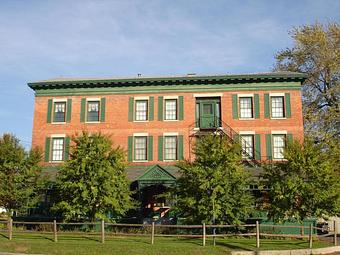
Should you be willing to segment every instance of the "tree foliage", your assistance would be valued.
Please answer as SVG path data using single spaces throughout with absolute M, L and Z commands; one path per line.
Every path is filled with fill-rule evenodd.
M 264 177 L 266 179 L 265 184 L 272 188 L 268 193 L 269 202 L 268 207 L 270 217 L 277 221 L 285 220 L 289 218 L 293 218 L 300 221 L 309 217 L 321 217 L 329 215 L 339 215 L 340 203 L 340 193 L 339 176 L 329 159 L 328 155 L 324 151 L 321 144 L 316 144 L 310 139 L 306 138 L 303 144 L 297 141 L 288 144 L 285 150 L 284 155 L 287 162 L 278 163 L 271 167 L 266 167 Z
M 131 193 L 129 189 L 129 185 L 125 173 L 126 164 L 125 153 L 120 147 L 114 148 L 109 137 L 99 134 L 91 134 L 91 137 L 88 133 L 84 132 L 81 136 L 72 138 L 74 145 L 71 147 L 70 158 L 61 168 L 57 178 L 57 187 L 60 192 L 60 201 L 53 207 L 57 211 L 61 211 L 66 220 L 76 220 L 80 221 L 85 220 L 95 221 L 97 219 L 106 219 L 110 213 L 117 217 L 125 214 L 133 205 L 130 197 Z
M 25 151 L 24 147 L 20 145 L 19 139 L 10 134 L 4 134 L 0 139 L 0 207 L 4 207 L 10 216 L 15 212 L 23 212 L 28 208 L 33 206 L 38 200 L 44 182 L 40 176 L 41 168 L 39 165 L 42 155 L 40 149 L 33 149 L 28 152 Z
M 305 132 L 319 141 L 324 141 L 334 147 L 334 142 L 338 143 L 340 135 L 340 72 L 340 25 L 337 23 L 330 23 L 326 25 L 317 24 L 294 28 L 290 33 L 294 43 L 293 47 L 279 51 L 276 57 L 277 63 L 275 69 L 281 71 L 295 71 L 305 73 L 309 76 L 302 87 L 303 96 L 305 128 Z
M 185 217 L 188 223 L 211 223 L 214 216 L 217 223 L 240 223 L 243 218 L 244 220 L 251 210 L 251 205 L 252 201 L 250 193 L 247 191 L 248 187 L 248 175 L 241 164 L 241 159 L 240 146 L 229 142 L 225 137 L 217 135 L 211 135 L 202 137 L 198 140 L 194 148 L 195 159 L 193 162 L 185 161 L 178 163 L 181 175 L 177 182 L 176 195 L 176 209 L 179 213 L 181 217 Z

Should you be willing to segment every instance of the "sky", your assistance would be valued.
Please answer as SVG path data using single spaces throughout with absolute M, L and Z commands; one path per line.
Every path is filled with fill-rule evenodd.
M 288 33 L 292 28 L 317 22 L 323 23 L 340 21 L 340 0 L 234 0 L 121 0 L 0 0 L 0 134 L 7 132 L 15 134 L 26 148 L 30 148 L 34 107 L 34 92 L 26 86 L 28 82 L 60 77 L 134 77 L 139 73 L 144 76 L 163 75 L 184 75 L 188 73 L 207 74 L 253 73 L 271 71 L 275 62 L 274 55 L 280 50 L 294 45 Z

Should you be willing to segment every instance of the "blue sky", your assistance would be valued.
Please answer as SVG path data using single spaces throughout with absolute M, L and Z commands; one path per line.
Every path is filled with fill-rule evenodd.
M 58 77 L 89 77 L 134 76 L 138 73 L 145 75 L 174 75 L 190 73 L 209 74 L 261 72 L 270 71 L 274 63 L 274 53 L 293 44 L 287 32 L 294 26 L 318 22 L 340 21 L 340 0 L 334 0 L 286 1 L 244 0 L 236 1 L 210 0 L 162 0 L 125 0 L 120 1 L 90 0 L 7 0 L 0 0 L 0 103 L 0 133 L 9 132 L 16 134 L 26 147 L 30 147 L 34 106 L 34 93 L 27 86 L 26 82 Z

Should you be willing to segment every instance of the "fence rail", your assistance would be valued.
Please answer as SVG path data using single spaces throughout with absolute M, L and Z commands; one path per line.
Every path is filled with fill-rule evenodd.
M 313 244 L 313 237 L 320 237 L 333 236 L 335 247 L 337 244 L 337 224 L 334 220 L 334 228 L 326 234 L 317 235 L 317 230 L 323 230 L 322 228 L 316 227 L 311 224 L 307 227 L 302 225 L 272 225 L 260 224 L 257 220 L 256 224 L 230 225 L 207 225 L 204 223 L 201 225 L 159 225 L 154 222 L 151 224 L 129 224 L 101 222 L 85 222 L 81 223 L 77 222 L 70 222 L 66 223 L 53 221 L 54 222 L 28 222 L 14 221 L 10 219 L 7 221 L 0 221 L 0 232 L 7 233 L 7 238 L 12 241 L 14 233 L 29 233 L 52 234 L 54 242 L 58 242 L 58 236 L 75 234 L 77 235 L 96 236 L 100 237 L 101 242 L 105 243 L 105 236 L 149 236 L 153 245 L 155 241 L 155 237 L 175 237 L 198 238 L 202 238 L 202 245 L 206 246 L 206 238 L 213 238 L 215 245 L 215 238 L 219 237 L 242 236 L 256 236 L 256 247 L 260 249 L 260 241 L 261 237 L 273 237 L 308 238 L 309 247 L 312 248 Z M 283 228 L 293 228 L 302 230 L 300 234 L 283 234 L 274 232 Z M 6 228 L 1 228 L 2 224 Z M 220 231 L 216 234 L 216 229 Z M 227 230 L 235 231 L 231 233 Z

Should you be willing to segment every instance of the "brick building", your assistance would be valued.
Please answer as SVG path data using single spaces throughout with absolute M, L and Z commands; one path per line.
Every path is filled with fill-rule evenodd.
M 192 141 L 196 137 L 211 132 L 218 132 L 231 138 L 241 137 L 245 161 L 256 176 L 256 168 L 261 162 L 269 160 L 282 160 L 282 153 L 287 139 L 303 139 L 303 128 L 301 94 L 301 83 L 306 79 L 302 73 L 275 72 L 258 74 L 206 76 L 190 75 L 184 76 L 93 79 L 57 79 L 34 82 L 28 84 L 35 92 L 35 103 L 32 146 L 38 146 L 44 149 L 46 171 L 55 172 L 58 165 L 68 157 L 68 148 L 71 136 L 84 130 L 111 135 L 115 145 L 119 145 L 126 149 L 129 166 L 127 174 L 133 188 L 138 189 L 143 208 L 156 205 L 154 195 L 163 192 L 167 186 L 173 184 L 178 176 L 175 164 L 179 159 L 192 159 L 191 150 Z

